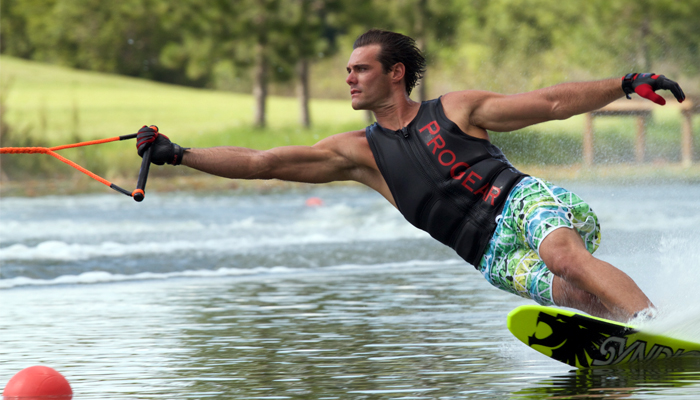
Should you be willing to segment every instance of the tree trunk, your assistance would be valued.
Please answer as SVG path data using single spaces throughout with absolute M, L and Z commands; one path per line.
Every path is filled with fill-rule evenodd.
M 427 71 L 423 73 L 423 77 L 418 81 L 418 87 L 417 85 L 418 93 L 418 101 L 422 102 L 423 101 L 427 101 L 428 99 L 426 80 Z M 420 37 L 417 41 L 417 45 L 425 56 L 426 50 L 426 41 L 424 37 Z
M 417 6 L 418 10 L 417 9 L 415 24 L 414 28 L 416 37 L 416 44 L 425 57 L 427 52 L 427 44 L 425 22 L 425 18 L 427 14 L 427 0 L 418 0 Z M 428 100 L 426 81 L 426 77 L 424 72 L 423 78 L 419 80 L 417 90 L 418 88 L 418 101 L 424 101 Z
M 267 59 L 265 53 L 265 47 L 264 43 L 258 42 L 256 48 L 253 85 L 254 109 L 254 126 L 257 128 L 264 128 L 266 125 L 266 108 L 267 86 Z
M 300 124 L 305 128 L 310 128 L 311 124 L 309 106 L 309 98 L 308 75 L 309 63 L 307 59 L 301 59 L 297 65 L 297 97 L 299 101 L 300 109 Z

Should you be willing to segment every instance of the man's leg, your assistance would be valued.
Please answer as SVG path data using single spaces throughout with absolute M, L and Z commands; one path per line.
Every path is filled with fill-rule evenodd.
M 624 321 L 631 319 L 635 313 L 653 306 L 651 302 L 630 277 L 610 264 L 594 257 L 587 251 L 581 238 L 572 228 L 559 228 L 549 234 L 542 242 L 539 249 L 539 254 L 547 267 L 555 276 L 553 283 L 553 298 L 556 304 L 568 307 L 576 308 L 600 317 Z
M 565 280 L 555 275 L 552 284 L 552 295 L 556 305 L 578 309 L 595 316 L 612 320 L 618 320 L 617 316 L 612 314 L 601 302 L 599 298 L 579 288 L 574 286 Z

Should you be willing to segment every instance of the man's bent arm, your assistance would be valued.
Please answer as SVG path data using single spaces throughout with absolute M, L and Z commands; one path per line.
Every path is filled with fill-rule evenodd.
M 511 95 L 504 95 L 487 92 L 461 92 L 466 105 L 469 119 L 468 124 L 492 131 L 510 131 L 520 129 L 534 124 L 557 119 L 566 119 L 574 115 L 592 111 L 601 108 L 624 95 L 619 77 L 597 81 L 564 83 L 526 93 Z

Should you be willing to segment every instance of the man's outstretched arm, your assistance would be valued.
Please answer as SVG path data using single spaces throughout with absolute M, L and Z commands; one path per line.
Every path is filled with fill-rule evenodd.
M 319 143 L 315 146 L 288 146 L 275 148 L 264 151 L 232 146 L 190 149 L 186 150 L 181 164 L 210 174 L 233 179 L 277 179 L 289 181 L 312 183 L 323 183 L 342 180 L 351 180 L 352 163 L 341 155 Z
M 512 95 L 486 94 L 480 98 L 470 116 L 470 124 L 492 131 L 507 131 L 516 130 L 534 124 L 557 119 L 566 119 L 572 116 L 598 109 L 625 95 L 618 79 L 610 79 L 601 81 L 564 83 L 526 93 Z
M 143 126 L 139 131 L 137 141 L 138 154 L 142 156 L 151 146 L 151 162 L 158 165 L 169 164 L 176 165 L 181 164 L 210 174 L 233 179 L 273 179 L 309 183 L 321 183 L 352 180 L 362 183 L 378 191 L 393 203 L 390 192 L 378 169 L 363 130 L 337 134 L 326 138 L 311 146 L 289 146 L 279 147 L 268 150 L 256 150 L 242 147 L 228 146 L 207 148 L 185 149 L 174 143 L 166 136 L 158 132 L 158 126 Z
M 452 99 L 445 99 L 461 106 L 466 119 L 465 125 L 473 126 L 492 131 L 511 131 L 542 122 L 558 119 L 566 119 L 574 115 L 580 114 L 598 109 L 627 94 L 634 92 L 660 104 L 664 102 L 654 91 L 662 89 L 670 90 L 681 103 L 685 97 L 679 85 L 663 76 L 648 74 L 632 74 L 627 80 L 616 78 L 597 81 L 564 83 L 522 94 L 506 95 L 480 91 L 470 91 L 451 93 Z

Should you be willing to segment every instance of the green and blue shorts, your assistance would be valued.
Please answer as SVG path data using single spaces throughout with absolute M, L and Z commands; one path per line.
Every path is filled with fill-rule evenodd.
M 559 228 L 565 227 L 575 229 L 582 238 L 588 251 L 592 253 L 598 248 L 600 241 L 600 229 L 597 216 L 586 202 L 572 192 L 536 178 L 526 177 L 516 185 L 509 195 L 501 214 L 494 234 L 478 267 L 488 282 L 501 289 L 534 300 L 541 305 L 554 305 L 552 297 L 552 282 L 554 277 L 539 256 L 539 247 L 548 234 Z

